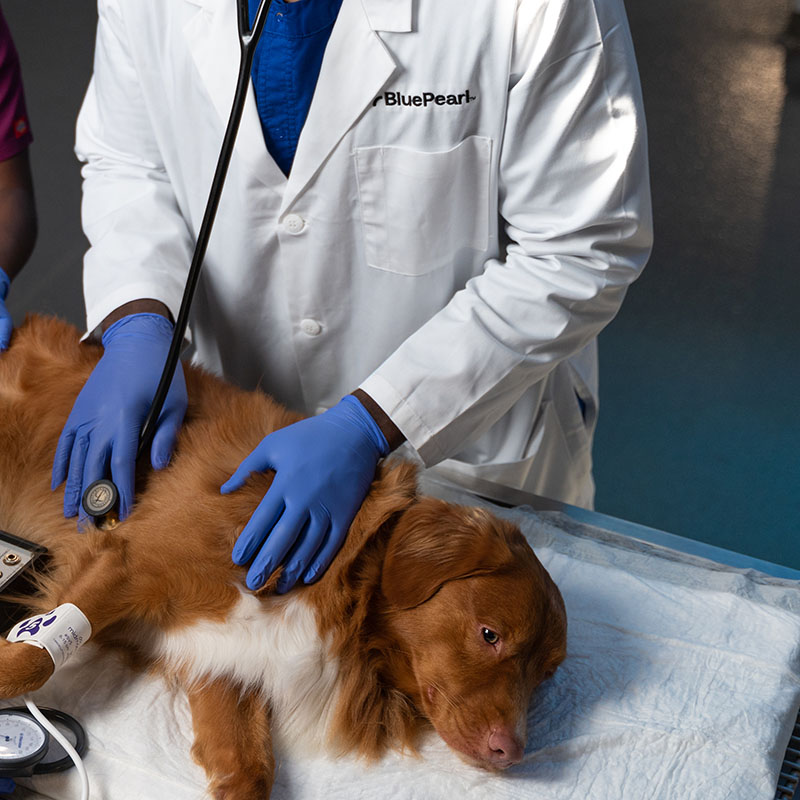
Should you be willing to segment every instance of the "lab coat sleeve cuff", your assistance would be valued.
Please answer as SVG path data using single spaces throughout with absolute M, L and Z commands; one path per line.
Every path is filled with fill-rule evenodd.
M 372 398 L 384 411 L 404 436 L 426 467 L 431 466 L 444 458 L 446 454 L 438 452 L 439 448 L 435 445 L 433 433 L 414 409 L 382 375 L 374 373 L 361 384 L 359 388 Z
M 87 312 L 87 330 L 81 338 L 81 342 L 88 339 L 99 341 L 101 336 L 100 325 L 109 314 L 126 303 L 147 298 L 159 301 L 165 305 L 169 310 L 173 320 L 177 319 L 181 301 L 181 295 L 174 291 L 165 290 L 165 286 L 150 282 L 144 281 L 139 283 L 129 284 L 118 288 L 91 307 Z M 191 343 L 191 334 L 188 328 L 185 336 L 186 342 Z

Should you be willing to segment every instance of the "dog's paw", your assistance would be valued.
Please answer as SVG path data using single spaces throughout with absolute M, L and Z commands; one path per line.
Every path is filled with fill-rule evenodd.
M 6 699 L 13 698 L 38 689 L 46 682 L 53 673 L 54 665 L 51 657 L 46 650 L 21 642 L 12 643 L 0 638 L 0 699 Z
M 270 796 L 270 783 L 265 776 L 260 778 L 242 776 L 235 776 L 219 781 L 212 782 L 211 792 L 214 800 L 264 800 Z

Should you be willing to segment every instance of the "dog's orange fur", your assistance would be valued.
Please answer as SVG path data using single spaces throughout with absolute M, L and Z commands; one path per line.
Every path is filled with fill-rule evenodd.
M 339 700 L 329 734 L 334 747 L 376 758 L 389 746 L 412 749 L 420 729 L 431 722 L 449 745 L 471 760 L 491 769 L 508 765 L 496 754 L 509 744 L 515 749 L 532 691 L 565 657 L 566 619 L 560 593 L 517 529 L 483 510 L 456 506 L 417 495 L 414 467 L 399 461 L 383 465 L 338 557 L 319 583 L 294 589 L 315 610 L 320 634 L 328 637 L 339 666 Z M 170 468 L 157 472 L 142 469 L 137 479 L 137 503 L 130 517 L 113 531 L 77 532 L 75 521 L 62 518 L 62 491 L 50 492 L 49 483 L 56 442 L 76 396 L 102 352 L 98 346 L 78 343 L 77 331 L 60 321 L 33 317 L 14 333 L 11 349 L 0 357 L 0 528 L 45 545 L 51 553 L 50 566 L 30 607 L 41 612 L 70 601 L 90 619 L 96 643 L 125 646 L 133 653 L 144 630 L 174 631 L 203 619 L 223 621 L 238 600 L 245 569 L 231 563 L 231 547 L 270 482 L 270 475 L 255 475 L 241 491 L 222 496 L 218 488 L 266 433 L 298 418 L 261 393 L 241 391 L 196 369 L 185 368 L 190 406 Z M 272 780 L 269 710 L 254 689 L 219 679 L 187 685 L 195 732 L 194 756 L 206 770 L 214 797 L 236 800 L 267 797 Z M 53 671 L 49 656 L 43 650 L 0 640 L 0 699 L 41 687 Z M 272 603 L 277 572 L 259 594 L 262 603 Z M 501 639 L 493 645 L 484 641 L 483 627 L 499 632 Z

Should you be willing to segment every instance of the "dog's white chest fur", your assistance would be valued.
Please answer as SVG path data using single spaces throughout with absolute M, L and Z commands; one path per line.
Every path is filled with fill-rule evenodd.
M 249 594 L 243 594 L 224 622 L 199 621 L 191 626 L 159 635 L 152 653 L 170 668 L 180 670 L 192 683 L 217 678 L 228 678 L 233 682 L 261 692 L 273 709 L 273 724 L 286 743 L 315 748 L 322 747 L 329 720 L 335 706 L 335 688 L 338 669 L 326 642 L 320 637 L 313 609 L 295 594 L 285 598 L 272 598 L 266 604 Z

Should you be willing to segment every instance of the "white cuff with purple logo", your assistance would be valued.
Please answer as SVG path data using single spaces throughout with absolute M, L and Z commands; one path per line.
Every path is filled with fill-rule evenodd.
M 63 666 L 91 635 L 91 624 L 78 607 L 70 603 L 65 603 L 47 613 L 29 618 L 18 623 L 12 628 L 7 637 L 8 642 L 21 642 L 31 644 L 47 651 L 52 659 L 56 670 Z

